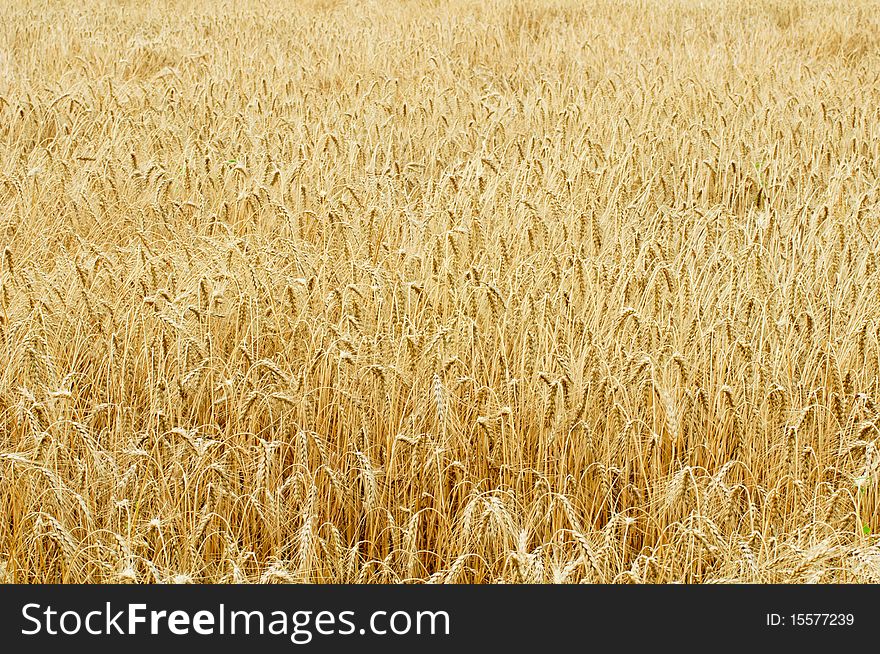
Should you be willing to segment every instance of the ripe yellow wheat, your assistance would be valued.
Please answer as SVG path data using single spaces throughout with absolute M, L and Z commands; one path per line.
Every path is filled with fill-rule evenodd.
M 18 582 L 843 582 L 880 580 L 878 489 L 880 420 L 880 207 L 880 12 L 871 1 L 520 0 L 188 1 L 11 0 L 0 11 L 0 578 Z

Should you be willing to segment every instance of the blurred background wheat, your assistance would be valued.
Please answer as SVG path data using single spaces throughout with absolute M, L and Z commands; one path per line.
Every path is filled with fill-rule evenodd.
M 878 180 L 880 165 L 880 11 L 876 2 L 514 1 L 361 2 L 12 0 L 0 10 L 0 576 L 16 582 L 880 582 L 878 491 L 880 272 Z

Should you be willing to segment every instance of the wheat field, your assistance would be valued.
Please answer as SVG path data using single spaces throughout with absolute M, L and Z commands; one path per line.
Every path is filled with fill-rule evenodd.
M 880 382 L 880 51 L 880 4 L 864 1 L 522 1 L 11 0 L 0 9 L 0 575 L 5 582 L 685 583 L 880 582 Z

